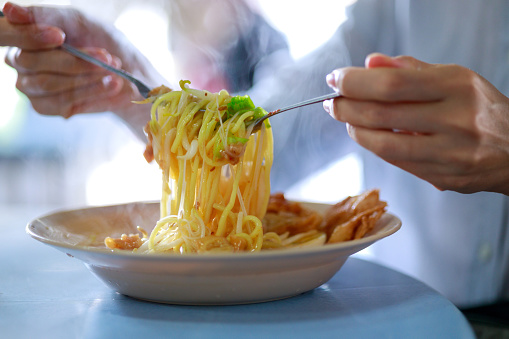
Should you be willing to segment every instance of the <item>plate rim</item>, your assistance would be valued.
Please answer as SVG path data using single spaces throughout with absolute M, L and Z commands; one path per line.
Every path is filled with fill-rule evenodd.
M 359 246 L 367 247 L 372 243 L 387 237 L 398 231 L 402 225 L 401 219 L 395 215 L 389 212 L 385 212 L 384 216 L 389 218 L 394 224 L 387 229 L 383 229 L 376 233 L 362 238 L 343 242 L 310 247 L 298 247 L 281 250 L 270 250 L 255 252 L 219 253 L 189 253 L 184 255 L 176 254 L 166 254 L 158 253 L 150 254 L 116 250 L 91 246 L 75 245 L 70 245 L 44 237 L 38 234 L 32 229 L 36 223 L 42 223 L 41 219 L 47 218 L 56 214 L 69 213 L 85 209 L 89 210 L 96 209 L 111 208 L 135 204 L 149 204 L 160 203 L 155 201 L 137 201 L 135 202 L 68 209 L 58 209 L 40 216 L 28 222 L 25 228 L 26 233 L 34 239 L 40 242 L 57 248 L 61 250 L 77 251 L 97 255 L 105 255 L 112 258 L 147 259 L 154 261 L 214 261 L 219 259 L 231 261 L 240 260 L 253 260 L 265 258 L 269 258 L 292 257 L 304 255 L 319 255 Z M 334 205 L 325 203 L 309 202 L 297 201 L 303 203 L 311 205 Z

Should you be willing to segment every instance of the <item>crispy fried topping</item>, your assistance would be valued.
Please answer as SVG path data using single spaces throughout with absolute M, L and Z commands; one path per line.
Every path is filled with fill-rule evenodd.
M 375 189 L 364 192 L 362 195 L 349 197 L 328 209 L 323 218 L 318 212 L 307 209 L 297 202 L 288 201 L 281 192 L 271 195 L 266 215 L 263 220 L 264 232 L 274 232 L 280 235 L 289 232 L 289 236 L 314 230 L 327 233 L 327 243 L 333 243 L 361 238 L 373 229 L 376 223 L 385 212 L 387 203 L 379 199 L 379 191 Z
M 131 235 L 122 234 L 120 238 L 115 238 L 107 237 L 105 240 L 105 244 L 108 248 L 113 249 L 128 250 L 132 250 L 138 248 L 142 245 L 142 241 L 139 236 L 139 234 L 129 234 Z

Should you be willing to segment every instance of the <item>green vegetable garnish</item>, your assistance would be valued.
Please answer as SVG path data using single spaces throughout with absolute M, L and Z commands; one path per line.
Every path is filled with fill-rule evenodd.
M 250 97 L 247 95 L 243 96 L 238 96 L 232 97 L 230 101 L 227 105 L 227 118 L 229 118 L 233 117 L 236 113 L 243 112 L 251 110 L 253 110 L 256 108 Z
M 242 114 L 248 111 L 253 111 L 254 113 L 251 119 L 257 119 L 264 116 L 268 114 L 267 111 L 260 107 L 256 107 L 251 99 L 248 95 L 243 96 L 238 96 L 232 97 L 230 101 L 227 105 L 227 119 L 231 118 L 236 114 Z
M 254 112 L 253 119 L 257 119 L 262 117 L 268 114 L 268 112 L 264 109 L 260 107 L 256 107 L 254 110 Z
M 228 135 L 227 141 L 228 145 L 241 143 L 244 144 L 250 139 L 247 138 L 237 137 L 233 135 L 229 136 Z

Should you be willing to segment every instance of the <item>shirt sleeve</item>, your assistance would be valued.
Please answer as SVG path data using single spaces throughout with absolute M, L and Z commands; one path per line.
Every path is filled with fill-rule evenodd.
M 271 110 L 331 92 L 325 81 L 326 75 L 335 69 L 347 66 L 363 66 L 365 57 L 375 51 L 391 54 L 394 48 L 394 5 L 392 1 L 359 0 L 347 9 L 347 18 L 328 42 L 307 56 L 274 72 L 275 76 L 258 81 L 249 93 L 255 102 L 266 109 Z M 348 136 L 344 124 L 335 120 L 324 111 L 320 103 L 280 114 L 271 119 L 274 138 L 274 162 L 271 174 L 272 191 L 285 191 L 293 184 L 358 148 Z M 334 13 L 330 13 L 330 19 L 334 19 Z

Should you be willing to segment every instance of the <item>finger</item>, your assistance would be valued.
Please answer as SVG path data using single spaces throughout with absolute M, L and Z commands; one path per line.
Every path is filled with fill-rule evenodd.
M 10 22 L 4 20 L 0 20 L 5 22 L 1 25 L 7 26 L 8 23 L 11 27 L 11 30 L 15 29 L 22 30 L 23 26 L 46 27 L 50 27 L 63 35 L 63 32 L 69 33 L 69 36 L 64 36 L 68 42 L 76 47 L 85 46 L 91 37 L 78 33 L 84 30 L 89 32 L 91 27 L 83 27 L 89 23 L 78 10 L 67 7 L 41 7 L 37 6 L 23 7 L 8 3 L 4 8 L 7 10 L 6 17 Z M 7 46 L 15 46 L 27 49 L 40 49 L 40 46 L 20 45 L 25 38 L 16 36 L 10 39 L 10 44 L 4 44 Z M 50 37 L 43 38 L 51 41 L 55 47 L 55 41 L 50 38 L 54 32 L 44 33 Z M 65 39 L 62 39 L 56 42 L 60 45 Z M 2 36 L 0 33 L 0 44 L 2 44 Z M 4 27 L 0 27 L 0 32 L 2 32 Z
M 7 55 L 7 63 L 13 67 L 21 73 L 45 72 L 49 73 L 71 75 L 79 75 L 92 72 L 105 72 L 104 69 L 76 57 L 59 49 L 33 52 L 18 50 Z M 97 48 L 87 48 L 82 50 L 86 53 L 114 67 L 121 67 L 120 60 L 114 57 L 105 50 Z
M 389 103 L 370 101 L 363 101 L 355 100 L 343 97 L 337 99 L 332 102 L 332 106 L 326 109 L 332 117 L 339 121 L 346 122 L 356 126 L 372 129 L 380 129 L 409 131 L 423 133 L 438 133 L 446 128 L 440 120 L 440 116 L 433 113 L 439 110 L 442 106 L 442 102 L 438 101 L 422 103 Z
M 416 70 L 428 68 L 434 66 L 409 56 L 402 56 L 392 57 L 379 53 L 372 53 L 366 58 L 365 63 L 366 68 L 389 67 L 395 68 L 399 68 L 416 69 Z
M 41 114 L 46 115 L 59 115 L 67 118 L 75 114 L 80 113 L 102 112 L 107 110 L 107 108 L 102 107 L 98 104 L 100 99 L 113 97 L 119 94 L 123 86 L 123 80 L 112 75 L 111 80 L 112 81 L 106 82 L 101 81 L 95 84 L 70 91 L 62 92 L 55 95 L 42 96 L 38 97 L 29 97 L 30 100 L 34 109 Z M 76 110 L 75 107 L 78 107 L 86 102 L 96 102 L 95 111 L 81 112 Z
M 439 162 L 440 158 L 436 155 L 442 147 L 435 135 L 416 134 L 401 132 L 395 132 L 391 130 L 375 130 L 347 124 L 348 133 L 353 140 L 363 147 L 369 150 L 385 160 L 391 162 L 395 161 L 432 162 Z
M 55 95 L 61 92 L 72 91 L 76 91 L 81 88 L 99 84 L 100 83 L 106 84 L 111 81 L 111 75 L 97 74 L 89 74 L 77 76 L 68 76 L 43 73 L 25 75 L 23 74 L 19 74 L 16 86 L 21 92 L 30 97 L 47 96 Z
M 443 164 L 438 164 L 409 161 L 395 161 L 387 160 L 387 162 L 419 178 L 428 182 L 433 185 L 436 189 L 441 190 L 449 190 L 454 189 L 461 193 L 461 190 L 458 190 L 458 186 L 454 187 L 453 181 L 455 177 L 448 174 L 442 173 L 444 168 Z
M 327 83 L 346 97 L 361 100 L 370 100 L 390 102 L 404 101 L 408 102 L 413 101 L 433 101 L 443 99 L 445 95 L 440 86 L 442 79 L 442 73 L 433 71 L 434 67 L 424 70 L 420 70 L 401 68 L 390 68 L 382 67 L 369 69 L 354 67 L 338 69 L 327 76 Z
M 8 2 L 4 5 L 3 12 L 10 23 L 17 24 L 24 24 L 35 23 L 35 19 L 32 14 L 29 8 L 20 6 L 12 3 Z
M 0 46 L 13 46 L 29 50 L 51 49 L 59 46 L 65 41 L 65 34 L 58 28 L 46 25 L 26 24 L 28 25 L 14 25 L 1 18 L 0 20 Z
M 67 7 L 58 7 L 36 6 L 23 7 L 10 4 L 8 11 L 9 15 L 5 15 L 14 26 L 27 26 L 20 23 L 44 26 L 50 26 L 58 29 L 62 32 L 68 33 L 67 42 L 75 46 L 83 46 L 83 44 L 76 44 L 74 40 L 76 34 L 79 34 L 79 42 L 83 43 L 84 42 L 90 40 L 90 37 L 81 35 L 77 32 L 85 31 L 89 31 L 90 27 L 84 27 L 89 24 L 81 12 L 75 9 Z
M 0 45 L 7 46 L 14 46 L 26 49 L 42 49 L 53 48 L 62 44 L 65 39 L 65 35 L 59 28 L 47 25 L 36 25 L 36 20 L 30 8 L 19 6 L 9 2 L 3 7 L 3 12 L 7 20 L 0 21 Z
M 482 181 L 482 185 L 486 185 L 485 179 L 481 176 L 476 176 L 469 173 L 458 173 L 451 170 L 447 164 L 440 163 L 436 163 L 405 161 L 388 161 L 389 163 L 406 171 L 430 183 L 438 190 L 452 190 L 461 193 L 471 193 L 480 191 L 476 188 Z
M 135 105 L 131 103 L 132 99 L 127 96 L 129 95 L 123 95 L 109 94 L 95 97 L 91 97 L 86 100 L 81 101 L 74 104 L 71 108 L 69 112 L 69 117 L 77 114 L 86 113 L 93 113 L 105 111 L 111 111 L 116 109 L 120 106 L 126 107 L 126 103 L 130 103 L 127 105 Z

